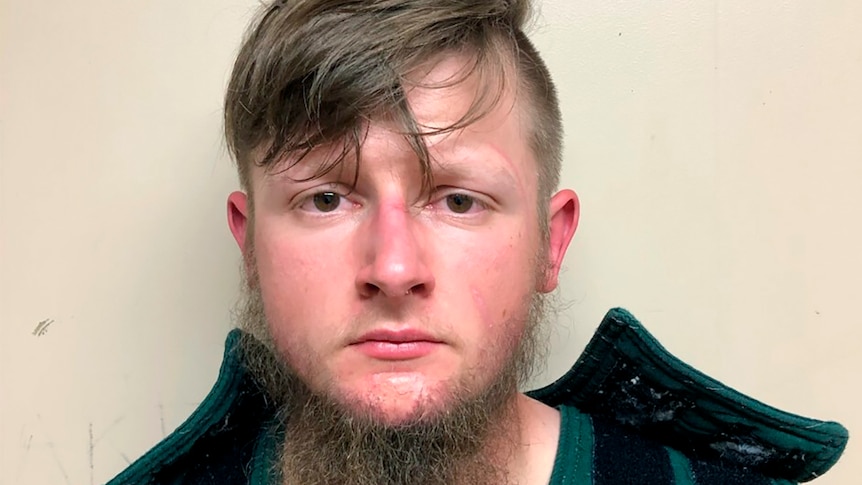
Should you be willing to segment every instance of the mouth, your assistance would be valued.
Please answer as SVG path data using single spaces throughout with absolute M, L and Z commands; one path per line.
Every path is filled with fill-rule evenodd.
M 444 345 L 443 341 L 423 331 L 408 328 L 408 329 L 391 330 L 381 329 L 371 331 L 364 334 L 349 346 L 370 358 L 378 360 L 396 361 L 417 359 L 428 355 Z

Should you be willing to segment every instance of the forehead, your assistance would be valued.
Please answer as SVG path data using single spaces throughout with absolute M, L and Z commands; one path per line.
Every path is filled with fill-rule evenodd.
M 478 63 L 473 55 L 448 51 L 437 56 L 405 75 L 403 87 L 409 105 L 421 126 L 438 129 L 470 121 L 479 121 L 484 118 L 497 116 L 498 120 L 515 114 L 516 97 L 515 70 L 505 65 L 491 66 L 486 63 Z
M 514 84 L 502 69 L 498 72 L 473 71 L 474 62 L 470 56 L 454 54 L 441 56 L 408 77 L 408 86 L 405 90 L 408 105 L 419 127 L 419 131 L 432 134 L 425 137 L 429 147 L 452 145 L 477 144 L 504 145 L 498 148 L 512 148 L 518 144 L 526 144 L 527 140 L 523 115 Z M 436 130 L 442 130 L 442 136 L 435 135 Z
M 389 138 L 392 151 L 399 151 L 407 158 L 416 159 L 415 147 L 409 146 L 410 130 L 422 135 L 417 138 L 427 148 L 430 159 L 427 167 L 435 177 L 437 172 L 486 170 L 513 178 L 523 178 L 528 185 L 534 183 L 536 163 L 528 141 L 528 123 L 517 92 L 515 76 L 506 75 L 515 71 L 503 66 L 496 72 L 476 70 L 474 56 L 456 53 L 444 53 L 404 76 L 404 97 L 415 126 L 408 126 L 393 112 L 379 114 L 363 122 L 359 142 L 360 160 L 368 156 L 366 148 L 379 138 Z M 289 155 L 266 171 L 277 178 L 298 179 L 311 178 L 332 166 L 336 172 L 351 174 L 356 161 L 349 136 L 335 143 L 318 146 L 302 157 Z M 367 170 L 362 163 L 360 170 Z M 382 145 L 374 144 L 376 150 Z

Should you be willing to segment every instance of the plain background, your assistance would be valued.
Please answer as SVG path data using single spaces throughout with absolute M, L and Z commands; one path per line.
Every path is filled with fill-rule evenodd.
M 563 309 L 552 332 L 552 359 L 537 385 L 551 381 L 572 364 L 608 307 L 626 306 L 673 352 L 706 373 L 764 401 L 801 414 L 841 421 L 853 432 L 862 429 L 860 378 L 862 332 L 856 306 L 862 286 L 862 4 L 857 0 L 588 1 L 545 0 L 532 35 L 548 61 L 561 94 L 567 132 L 563 185 L 578 190 L 583 204 L 582 224 L 568 255 L 559 298 Z M 0 484 L 90 484 L 104 482 L 177 426 L 206 394 L 215 378 L 238 287 L 239 258 L 225 221 L 225 197 L 237 184 L 220 136 L 222 91 L 243 30 L 257 3 L 252 0 L 104 0 L 48 1 L 0 0 L 0 353 Z M 852 439 L 842 462 L 818 483 L 851 485 L 862 475 L 862 447 Z

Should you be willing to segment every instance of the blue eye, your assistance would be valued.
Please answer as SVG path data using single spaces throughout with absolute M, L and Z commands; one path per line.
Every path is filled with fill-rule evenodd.
M 452 212 L 461 214 L 469 212 L 475 202 L 474 198 L 468 195 L 460 193 L 454 193 L 456 194 L 451 194 L 446 197 L 446 202 L 447 206 Z
M 341 196 L 334 192 L 322 192 L 313 195 L 312 201 L 316 209 L 321 212 L 330 212 L 336 210 L 339 206 L 341 202 Z

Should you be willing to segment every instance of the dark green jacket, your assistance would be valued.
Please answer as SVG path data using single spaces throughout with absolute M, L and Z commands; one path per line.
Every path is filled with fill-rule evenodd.
M 847 430 L 837 423 L 818 421 L 782 412 L 734 391 L 673 357 L 626 310 L 614 309 L 607 314 L 592 340 L 570 371 L 553 384 L 527 394 L 560 410 L 563 419 L 558 453 L 550 485 L 755 485 L 788 484 L 811 480 L 823 474 L 839 459 L 848 439 Z M 228 335 L 224 360 L 217 382 L 202 404 L 178 429 L 108 484 L 170 484 L 269 485 L 265 471 L 274 447 L 268 431 L 275 412 L 244 368 L 237 345 L 239 330 Z

